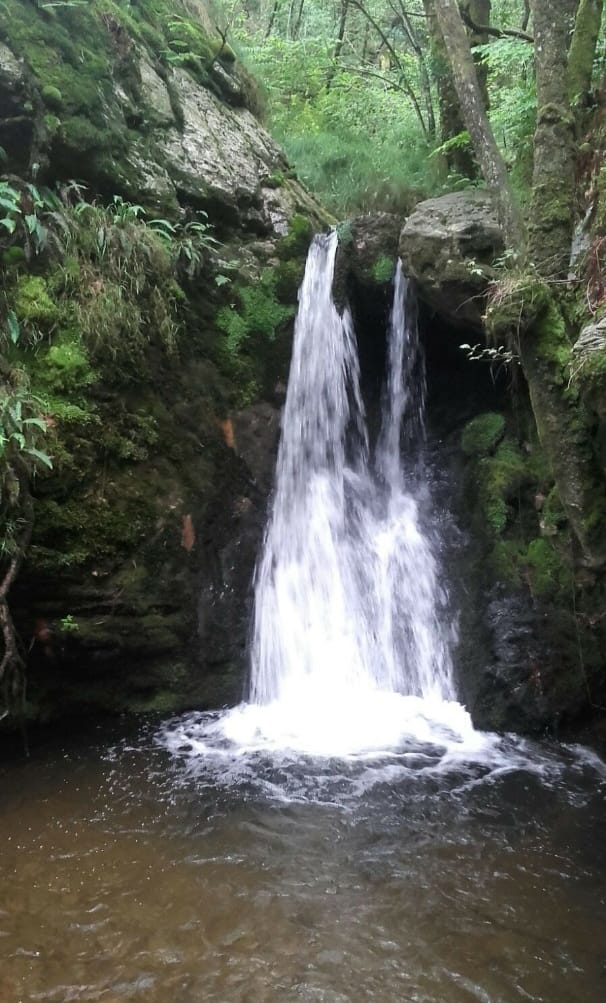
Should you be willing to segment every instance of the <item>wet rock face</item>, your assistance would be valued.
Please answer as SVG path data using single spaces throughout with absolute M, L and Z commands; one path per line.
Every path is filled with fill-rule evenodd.
M 469 627 L 476 643 L 466 652 L 460 680 L 461 694 L 472 716 L 475 726 L 483 730 L 506 731 L 538 734 L 553 726 L 557 717 L 544 692 L 543 676 L 546 654 L 538 639 L 539 618 L 529 595 L 517 594 L 497 585 L 489 591 L 486 603 L 475 625 Z
M 76 462 L 69 479 L 53 474 L 39 488 L 35 540 L 11 599 L 20 637 L 29 653 L 28 719 L 40 721 L 111 712 L 168 712 L 188 707 L 215 707 L 240 698 L 244 683 L 254 567 L 262 539 L 279 435 L 278 401 L 284 389 L 297 291 L 309 240 L 328 217 L 295 178 L 284 156 L 256 116 L 254 83 L 216 33 L 214 19 L 200 0 L 175 1 L 168 26 L 188 22 L 187 54 L 173 48 L 162 5 L 116 4 L 108 14 L 98 4 L 39 5 L 7 0 L 0 16 L 0 145 L 7 151 L 7 173 L 53 188 L 76 176 L 88 200 L 106 204 L 115 196 L 144 207 L 148 218 L 188 221 L 204 210 L 227 272 L 218 283 L 210 266 L 193 279 L 176 270 L 169 292 L 170 312 L 181 319 L 178 351 L 169 357 L 158 345 L 147 350 L 141 366 L 121 383 L 120 366 L 95 367 L 95 379 L 77 388 L 100 422 L 74 431 Z M 47 290 L 46 262 L 34 281 Z M 83 40 L 95 59 L 81 60 Z M 189 52 L 194 35 L 199 50 Z
M 497 220 L 496 210 L 489 194 L 483 191 L 470 190 L 428 200 L 417 205 L 402 229 L 399 244 L 399 253 L 407 274 L 416 280 L 420 295 L 431 308 L 452 325 L 482 331 L 487 287 L 494 275 L 492 264 L 504 251 L 503 236 Z
M 206 675 L 207 699 L 211 707 L 234 702 L 242 697 L 246 683 L 248 639 L 253 608 L 253 573 L 262 542 L 279 438 L 279 410 L 262 401 L 235 414 L 225 432 L 231 448 L 238 459 L 234 467 L 235 478 L 228 496 L 219 496 L 207 522 L 198 607 L 198 641 Z

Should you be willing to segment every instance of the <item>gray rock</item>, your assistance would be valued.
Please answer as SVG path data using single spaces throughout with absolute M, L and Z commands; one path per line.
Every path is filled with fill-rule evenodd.
M 137 80 L 136 92 L 115 73 L 110 89 L 104 94 L 103 111 L 91 121 L 91 135 L 97 129 L 102 144 L 106 133 L 120 134 L 120 143 L 109 154 L 105 146 L 96 146 L 94 137 L 86 151 L 76 151 L 77 164 L 72 165 L 74 152 L 58 118 L 53 135 L 45 123 L 39 83 L 24 61 L 6 45 L 0 42 L 0 145 L 5 149 L 13 171 L 26 173 L 34 162 L 44 166 L 47 177 L 64 176 L 68 164 L 91 189 L 112 186 L 112 190 L 162 211 L 180 207 L 206 210 L 217 228 L 233 228 L 251 235 L 278 237 L 287 234 L 289 220 L 300 212 L 322 225 L 327 215 L 297 180 L 289 175 L 289 167 L 283 152 L 245 104 L 239 75 L 216 63 L 211 69 L 211 81 L 206 87 L 185 68 L 157 68 L 149 51 L 134 39 L 130 40 L 133 75 Z
M 493 201 L 489 193 L 479 190 L 468 190 L 425 201 L 418 205 L 403 227 L 400 238 L 399 251 L 406 272 L 417 281 L 421 296 L 436 312 L 453 325 L 482 331 L 486 292 L 490 280 L 494 277 L 493 262 L 504 251 L 504 241 Z

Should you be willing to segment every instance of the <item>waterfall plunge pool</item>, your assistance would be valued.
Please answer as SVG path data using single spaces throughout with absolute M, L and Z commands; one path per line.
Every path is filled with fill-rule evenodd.
M 511 1003 L 525 1001 L 603 1003 L 606 984 L 606 820 L 603 806 L 606 783 L 604 764 L 585 750 L 504 738 L 470 758 L 445 761 L 445 748 L 410 739 L 399 751 L 335 758 L 263 751 L 202 756 L 188 743 L 217 720 L 195 714 L 116 740 L 99 733 L 92 745 L 48 749 L 0 772 L 0 842 L 2 847 L 0 1000 L 4 1003 L 90 1001 L 106 1003 L 300 1003 L 400 1003 Z M 166 751 L 167 735 L 183 739 L 180 754 Z

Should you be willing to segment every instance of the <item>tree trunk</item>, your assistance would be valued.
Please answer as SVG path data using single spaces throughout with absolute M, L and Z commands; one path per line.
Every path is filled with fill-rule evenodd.
M 440 122 L 440 136 L 442 145 L 462 134 L 467 129 L 463 120 L 446 49 L 442 35 L 437 22 L 434 6 L 434 0 L 422 0 L 427 20 L 433 67 L 433 74 L 437 91 Z M 469 146 L 454 146 L 447 150 L 444 156 L 448 170 L 467 178 L 474 179 L 477 175 L 477 167 Z
M 473 145 L 483 176 L 494 195 L 507 246 L 513 250 L 520 251 L 523 243 L 523 229 L 520 214 L 513 195 L 505 163 L 496 143 L 487 115 L 466 31 L 460 16 L 456 0 L 435 0 L 435 10 L 439 26 L 448 52 L 455 85 L 464 121 L 470 134 Z
M 574 120 L 569 100 L 567 79 L 569 34 L 566 15 L 566 0 L 532 0 L 535 41 L 535 56 L 537 99 L 537 123 L 534 140 L 534 161 L 530 234 L 530 258 L 544 278 L 559 279 L 565 277 L 568 271 L 573 223 L 575 141 Z
M 279 10 L 280 0 L 274 0 L 274 2 L 266 31 L 265 37 L 269 38 L 272 32 L 278 11 Z
M 591 88 L 594 58 L 602 20 L 603 8 L 603 0 L 580 0 L 576 21 L 568 58 L 568 96 L 573 108 L 584 108 L 587 104 Z
M 568 362 L 571 344 L 565 316 L 557 293 L 548 290 L 546 306 L 534 323 L 520 338 L 520 359 L 528 387 L 540 442 L 550 463 L 561 501 L 582 551 L 585 563 L 594 568 L 602 567 L 606 561 L 606 486 L 593 449 L 591 420 L 576 390 L 568 385 L 570 381 Z
M 533 0 L 537 94 L 537 124 L 534 141 L 533 189 L 529 235 L 530 258 L 540 276 L 547 281 L 564 279 L 568 272 L 574 220 L 575 150 L 575 119 L 570 100 L 572 78 L 583 88 L 588 88 L 590 83 L 587 67 L 592 66 L 597 38 L 596 15 L 583 0 L 571 43 L 567 16 L 570 12 L 570 0 Z M 571 340 L 558 285 L 549 285 L 546 308 L 521 339 L 521 361 L 528 383 L 539 436 L 551 463 L 559 493 L 574 532 L 581 545 L 587 563 L 598 567 L 605 562 L 606 485 L 592 446 L 591 420 L 576 392 L 569 384 L 569 357 Z M 574 61 L 582 45 L 587 44 L 588 31 L 591 50 L 580 53 L 580 63 L 569 73 L 569 59 Z M 580 30 L 585 43 L 575 35 Z
M 493 307 L 494 317 L 500 314 L 513 333 L 519 330 L 521 364 L 528 384 L 538 434 L 553 471 L 559 494 L 587 564 L 598 569 L 606 564 L 606 481 L 594 451 L 591 418 L 574 387 L 570 386 L 569 356 L 576 331 L 570 332 L 560 282 L 567 274 L 574 218 L 573 211 L 575 150 L 574 145 L 575 121 L 570 99 L 571 80 L 581 80 L 581 88 L 587 90 L 597 34 L 595 10 L 581 0 L 576 27 L 594 48 L 587 52 L 580 37 L 570 37 L 571 0 L 532 0 L 537 88 L 537 124 L 534 140 L 534 163 L 528 271 L 512 284 L 504 282 Z M 497 197 L 508 245 L 523 251 L 521 232 L 507 181 L 505 166 L 496 146 L 482 102 L 469 44 L 455 0 L 436 0 L 436 13 L 445 40 L 461 106 L 485 178 Z
M 400 3 L 402 25 L 417 61 L 420 85 L 425 107 L 428 136 L 433 140 L 436 135 L 436 124 L 430 78 L 424 51 L 412 23 L 410 16 Z
M 332 62 L 327 76 L 326 87 L 327 93 L 330 89 L 335 75 L 338 62 L 340 58 L 344 43 L 346 25 L 349 6 L 349 0 L 341 0 L 338 31 Z
M 293 30 L 293 37 L 294 39 L 298 38 L 301 26 L 305 1 L 306 0 L 300 0 L 296 19 Z
M 478 80 L 484 100 L 485 107 L 489 108 L 488 75 L 488 66 L 475 51 L 476 47 L 489 43 L 490 37 L 483 29 L 490 26 L 491 16 L 491 0 L 467 0 L 467 9 L 471 19 L 478 28 L 470 32 L 470 43 L 478 77 Z

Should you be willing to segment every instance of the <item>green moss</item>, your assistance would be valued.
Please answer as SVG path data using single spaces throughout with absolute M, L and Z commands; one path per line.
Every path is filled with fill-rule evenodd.
M 59 320 L 61 316 L 61 310 L 49 294 L 48 285 L 45 279 L 39 276 L 23 275 L 18 280 L 13 302 L 16 315 L 21 323 L 38 327 L 42 327 L 47 330 L 53 327 Z
M 554 486 L 549 493 L 544 502 L 541 514 L 541 522 L 542 532 L 548 536 L 555 536 L 567 523 L 567 516 L 556 487 Z
M 375 282 L 379 284 L 386 284 L 392 280 L 394 272 L 394 261 L 385 255 L 381 255 L 372 266 L 372 276 Z
M 165 715 L 177 712 L 183 708 L 183 694 L 170 689 L 161 689 L 152 692 L 146 696 L 128 699 L 128 712 L 135 714 L 154 714 Z
M 37 353 L 31 367 L 32 375 L 32 384 L 38 392 L 54 396 L 78 393 L 96 381 L 96 374 L 93 370 L 86 350 L 73 331 L 67 329 L 59 332 L 54 341 L 48 348 Z
M 38 499 L 36 506 L 36 526 L 30 561 L 34 567 L 49 574 L 97 563 L 105 565 L 122 562 L 125 553 L 130 553 L 151 531 L 158 514 L 153 497 L 147 496 L 140 483 L 134 485 L 123 472 L 114 471 L 103 488 L 102 482 L 95 493 L 84 496 L 73 495 L 60 501 L 53 499 Z
M 499 442 L 503 439 L 505 432 L 505 419 L 503 415 L 495 412 L 487 412 L 472 419 L 465 427 L 462 434 L 461 445 L 463 452 L 469 457 L 487 455 L 495 450 Z
M 280 188 L 284 185 L 285 180 L 285 176 L 283 172 L 275 170 L 268 178 L 263 181 L 264 187 L 275 188 L 275 189 Z
M 212 52 L 214 57 L 219 58 L 220 62 L 230 65 L 236 62 L 237 57 L 233 48 L 227 43 L 219 39 L 211 39 L 210 43 Z
M 477 472 L 481 510 L 486 524 L 490 532 L 496 535 L 503 533 L 508 523 L 510 512 L 509 502 L 514 499 L 521 487 L 529 478 L 529 472 L 525 458 L 515 443 L 506 439 L 498 448 L 494 455 L 481 459 L 477 465 Z
M 275 272 L 275 293 L 278 300 L 283 304 L 292 306 L 296 300 L 298 290 L 303 278 L 304 272 L 304 262 L 297 260 L 281 262 Z
M 500 537 L 494 541 L 489 556 L 489 561 L 492 571 L 500 582 L 518 588 L 525 582 L 524 569 L 525 571 L 526 544 L 516 537 L 512 539 L 507 539 Z
M 2 264 L 7 268 L 14 268 L 22 265 L 25 261 L 25 253 L 22 247 L 13 246 L 3 251 L 1 256 Z
M 46 114 L 44 117 L 44 125 L 46 130 L 51 137 L 57 134 L 61 127 L 61 120 L 56 115 L 50 114 Z
M 567 333 L 565 319 L 557 304 L 552 300 L 545 311 L 537 321 L 528 336 L 531 341 L 534 351 L 539 357 L 541 361 L 549 364 L 552 371 L 552 377 L 558 385 L 568 384 L 569 378 L 569 366 L 571 354 L 571 346 Z
M 313 235 L 313 227 L 311 221 L 306 217 L 297 213 L 291 220 L 289 224 L 288 234 L 279 241 L 277 249 L 278 256 L 283 259 L 289 259 L 306 255 L 310 243 Z
M 62 139 L 68 149 L 73 150 L 78 157 L 99 150 L 117 152 L 125 151 L 127 143 L 126 137 L 119 132 L 108 127 L 96 125 L 87 117 L 81 115 L 68 118 L 62 122 L 61 133 Z
M 566 566 L 557 550 L 547 539 L 539 538 L 534 540 L 529 544 L 526 555 L 529 583 L 533 594 L 543 597 L 555 594 L 564 588 L 570 588 L 572 584 L 572 578 L 570 568 Z
M 59 88 L 52 85 L 46 85 L 41 88 L 41 96 L 45 104 L 53 111 L 58 112 L 62 110 L 63 106 L 63 96 Z

